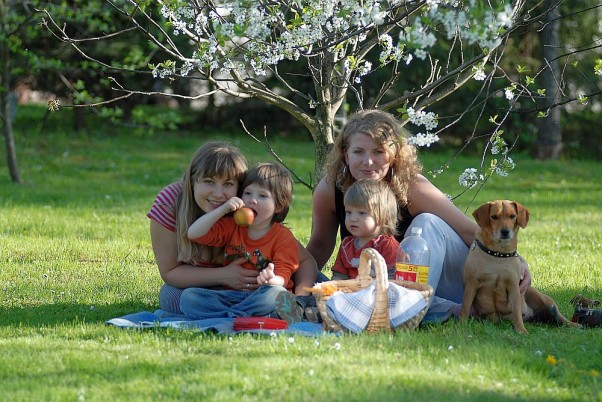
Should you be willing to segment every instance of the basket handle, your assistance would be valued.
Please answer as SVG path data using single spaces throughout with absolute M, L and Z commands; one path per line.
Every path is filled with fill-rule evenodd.
M 388 287 L 388 276 L 386 262 L 379 252 L 372 248 L 366 248 L 361 252 L 358 270 L 358 278 L 365 279 L 369 281 L 373 280 L 370 276 L 370 272 L 371 266 L 374 266 L 376 277 L 376 287 L 377 291 L 382 290 L 386 290 Z
M 360 258 L 360 264 L 357 270 L 362 269 L 362 273 L 367 271 L 368 278 L 370 271 L 370 265 L 374 266 L 376 276 L 375 293 L 375 302 L 374 309 L 367 327 L 365 331 L 372 332 L 377 332 L 382 330 L 391 331 L 390 325 L 388 303 L 388 279 L 386 263 L 384 259 L 380 253 L 374 249 L 369 248 L 362 251 Z

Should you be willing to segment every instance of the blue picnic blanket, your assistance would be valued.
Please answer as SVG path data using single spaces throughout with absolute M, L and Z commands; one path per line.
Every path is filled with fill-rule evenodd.
M 108 320 L 105 324 L 123 328 L 135 328 L 139 329 L 160 328 L 185 329 L 203 331 L 208 331 L 223 334 L 248 333 L 268 334 L 277 333 L 286 333 L 314 337 L 327 333 L 322 330 L 322 325 L 309 322 L 301 322 L 290 324 L 286 330 L 252 330 L 234 331 L 233 326 L 234 318 L 219 318 L 196 320 L 168 313 L 162 310 L 157 310 L 154 312 L 144 311 L 126 315 Z

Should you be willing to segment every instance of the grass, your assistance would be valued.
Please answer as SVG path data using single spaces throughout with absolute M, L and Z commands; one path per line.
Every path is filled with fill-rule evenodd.
M 528 324 L 529 336 L 515 334 L 510 323 L 452 322 L 394 334 L 326 336 L 315 339 L 298 336 L 221 335 L 164 329 L 124 330 L 103 325 L 107 319 L 138 311 L 156 309 L 160 279 L 150 244 L 146 213 L 160 188 L 180 175 L 198 145 L 210 138 L 228 138 L 241 147 L 251 162 L 270 159 L 261 145 L 242 135 L 231 136 L 199 130 L 193 133 L 143 133 L 95 124 L 83 134 L 69 129 L 68 112 L 52 116 L 42 125 L 43 109 L 20 108 L 15 127 L 21 172 L 27 183 L 21 186 L 10 183 L 4 156 L 0 157 L 0 396 L 3 401 L 141 400 L 318 400 L 541 401 L 602 401 L 602 329 L 579 330 Z M 516 199 L 531 210 L 531 221 L 520 237 L 520 252 L 529 262 L 535 286 L 556 299 L 563 314 L 571 316 L 570 297 L 579 292 L 602 300 L 602 269 L 600 265 L 602 226 L 600 163 L 579 161 L 537 162 L 517 155 L 517 167 L 508 178 L 494 178 L 482 191 L 465 194 L 455 202 L 469 214 L 484 201 L 500 198 Z M 313 169 L 313 146 L 309 142 L 276 138 L 273 143 L 287 163 L 306 178 Z M 311 193 L 298 185 L 288 223 L 301 242 L 307 243 L 311 227 Z M 457 176 L 465 167 L 477 165 L 475 158 L 461 157 L 447 172 L 433 180 L 446 193 L 458 194 Z M 449 158 L 444 154 L 426 153 L 422 158 L 426 169 L 434 169 Z

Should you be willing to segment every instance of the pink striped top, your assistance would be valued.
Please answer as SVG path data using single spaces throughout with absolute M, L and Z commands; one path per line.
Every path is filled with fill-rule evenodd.
M 176 182 L 165 187 L 160 191 L 147 215 L 151 219 L 157 222 L 169 230 L 175 232 L 176 230 L 176 202 L 178 197 L 182 190 L 182 183 Z
M 165 187 L 160 191 L 147 215 L 151 219 L 157 222 L 170 231 L 176 232 L 176 218 L 177 210 L 176 206 L 178 197 L 182 190 L 182 183 L 176 182 Z M 201 260 L 197 261 L 189 261 L 185 263 L 200 267 L 209 267 L 213 268 L 222 267 L 221 263 L 217 265 L 210 261 Z M 223 248 L 218 248 L 221 253 Z

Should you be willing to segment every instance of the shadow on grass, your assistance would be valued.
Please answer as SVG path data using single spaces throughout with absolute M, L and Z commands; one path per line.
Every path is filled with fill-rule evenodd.
M 11 307 L 13 308 L 0 307 L 0 326 L 20 326 L 35 327 L 79 323 L 83 322 L 88 323 L 103 323 L 110 319 L 133 313 L 144 311 L 155 311 L 158 306 L 134 302 L 127 302 L 123 303 L 106 305 L 97 305 L 65 303 L 57 303 L 28 307 Z
M 16 307 L 0 307 L 0 326 L 12 326 L 16 325 L 33 327 L 49 325 L 66 324 L 77 322 L 96 323 L 103 323 L 110 319 L 144 311 L 154 312 L 158 307 L 158 305 L 132 301 L 117 304 L 99 305 L 68 303 L 55 303 L 36 306 Z M 570 303 L 570 299 L 574 296 L 581 293 L 590 298 L 602 300 L 602 290 L 597 291 L 580 289 L 562 289 L 555 291 L 546 290 L 543 292 L 555 300 L 562 314 L 570 320 L 573 313 L 573 307 Z M 546 324 L 533 324 L 537 326 Z M 505 324 L 511 325 L 509 321 Z M 499 324 L 505 327 L 504 323 Z

